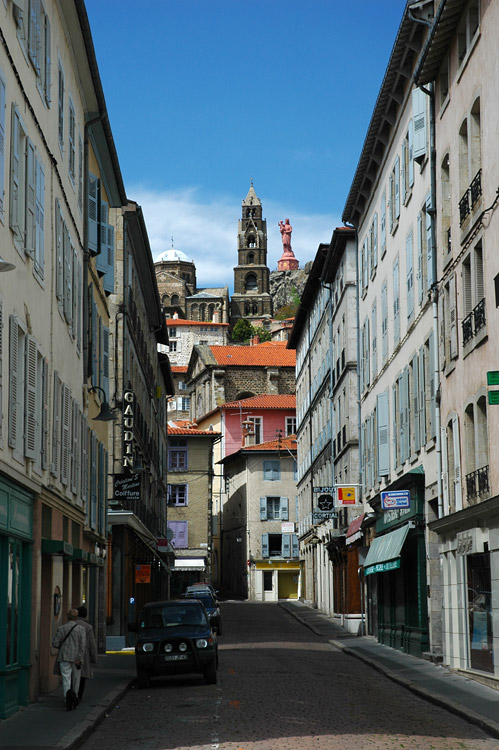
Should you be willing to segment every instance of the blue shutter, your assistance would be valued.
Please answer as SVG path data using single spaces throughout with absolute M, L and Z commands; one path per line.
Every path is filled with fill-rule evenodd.
M 393 267 L 393 294 L 394 336 L 394 345 L 398 343 L 400 339 L 400 318 L 399 314 L 400 308 L 399 281 L 399 260 L 397 256 L 394 262 Z
M 38 418 L 38 401 L 39 395 L 37 392 L 38 380 L 37 376 L 38 356 L 36 341 L 28 334 L 26 342 L 25 373 L 25 402 L 24 425 L 24 455 L 29 458 L 36 459 L 38 446 L 37 444 Z
M 37 157 L 36 162 L 36 207 L 35 214 L 36 226 L 35 249 L 35 267 L 38 274 L 43 277 L 44 269 L 44 205 L 45 183 L 45 177 L 43 165 Z
M 395 218 L 398 218 L 400 215 L 400 159 L 397 155 L 394 168 L 395 173 L 394 178 L 395 200 Z
M 89 173 L 88 178 L 88 248 L 91 253 L 96 254 L 99 252 L 99 236 L 98 231 L 99 209 L 99 179 L 94 175 Z
M 262 534 L 261 538 L 262 558 L 267 557 L 269 557 L 269 535 L 267 534 Z
M 260 520 L 263 521 L 267 520 L 267 498 L 265 497 L 260 497 Z
M 427 261 L 427 290 L 430 290 L 434 282 L 433 275 L 433 258 L 432 235 L 432 219 L 430 211 L 431 209 L 431 195 L 428 195 L 426 203 L 426 239 Z
M 381 257 L 383 257 L 385 253 L 386 249 L 386 189 L 382 192 L 381 203 Z
M 95 264 L 98 272 L 105 273 L 107 269 L 107 241 L 108 235 L 107 230 L 108 208 L 109 210 L 108 204 L 104 201 L 100 201 L 100 212 L 98 225 L 99 231 L 98 235 L 99 239 L 99 254 L 96 259 Z
M 414 282 L 413 259 L 413 233 L 412 228 L 406 239 L 406 269 L 407 291 L 407 317 L 410 321 L 414 314 Z
M 381 304 L 382 326 L 382 361 L 385 362 L 388 357 L 388 305 L 387 286 L 386 281 L 382 287 L 381 294 Z
M 412 93 L 413 132 L 413 158 L 417 160 L 421 159 L 425 156 L 427 148 L 427 97 L 419 88 L 415 88 Z
M 5 187 L 5 145 L 6 141 L 5 137 L 6 131 L 6 89 L 4 80 L 0 76 L 0 217 L 3 222 L 4 220 L 4 209 Z
M 102 331 L 103 337 L 103 348 L 102 355 L 103 353 L 102 371 L 103 373 L 102 386 L 106 395 L 106 399 L 109 403 L 109 328 L 103 327 Z
M 289 558 L 291 555 L 291 534 L 282 534 L 282 544 L 281 551 L 282 557 Z
M 413 160 L 414 158 L 413 151 L 414 153 L 413 144 L 413 139 L 414 141 L 413 132 L 413 121 L 412 118 L 409 124 L 408 135 L 408 170 L 409 186 L 412 187 L 414 183 L 414 164 Z
M 287 497 L 281 497 L 280 500 L 280 519 L 283 521 L 287 521 L 289 518 L 289 502 Z
M 296 534 L 292 534 L 291 536 L 292 548 L 292 557 L 294 558 L 298 558 L 299 556 L 299 546 L 298 535 Z
M 376 408 L 377 422 L 377 441 L 378 463 L 378 477 L 388 476 L 390 472 L 389 426 L 389 403 L 388 390 L 377 395 L 377 404 Z
M 20 374 L 19 359 L 18 323 L 16 317 L 11 315 L 9 320 L 10 324 L 9 339 L 9 376 L 10 380 L 9 397 L 9 422 L 8 443 L 10 447 L 15 448 L 17 444 L 17 438 L 18 430 L 23 428 L 17 423 L 20 416 L 20 409 L 18 389 L 22 385 L 19 381 Z
M 421 444 L 420 430 L 419 405 L 419 368 L 418 355 L 416 354 L 412 360 L 413 390 L 413 406 L 411 423 L 414 427 L 414 446 L 416 451 L 420 450 Z
M 49 390 L 49 373 L 48 360 L 44 358 L 42 365 L 42 421 L 41 444 L 41 468 L 46 470 L 49 466 Z
M 426 442 L 426 411 L 425 400 L 426 396 L 425 391 L 425 366 L 424 347 L 421 347 L 419 354 L 419 411 L 420 433 L 420 437 L 421 445 L 424 446 Z
M 107 257 L 106 270 L 103 279 L 103 286 L 105 291 L 109 293 L 114 293 L 115 278 L 114 267 L 115 250 L 114 229 L 113 225 L 107 224 L 107 245 L 104 251 Z
M 373 381 L 377 374 L 377 305 L 375 300 L 372 307 L 371 320 L 371 335 L 372 357 L 372 375 Z
M 35 215 L 36 193 L 35 147 L 31 140 L 27 138 L 26 186 L 25 247 L 25 251 L 30 257 L 34 258 L 35 252 L 36 224 Z
M 104 500 L 105 494 L 105 475 L 104 470 L 105 466 L 104 457 L 104 447 L 103 443 L 99 441 L 98 446 L 98 533 L 103 534 L 105 530 L 105 504 Z
M 424 288 L 423 287 L 423 226 L 422 213 L 420 212 L 417 218 L 417 274 L 418 296 L 419 305 L 422 304 Z
M 430 437 L 436 437 L 436 394 L 435 371 L 435 344 L 433 332 L 429 335 L 428 345 L 429 343 L 429 357 L 430 387 L 430 404 L 431 432 Z

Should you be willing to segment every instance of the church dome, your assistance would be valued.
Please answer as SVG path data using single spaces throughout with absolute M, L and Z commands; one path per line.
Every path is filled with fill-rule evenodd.
M 191 259 L 184 253 L 172 247 L 165 251 L 160 254 L 156 259 L 155 263 L 164 262 L 187 262 L 192 263 Z

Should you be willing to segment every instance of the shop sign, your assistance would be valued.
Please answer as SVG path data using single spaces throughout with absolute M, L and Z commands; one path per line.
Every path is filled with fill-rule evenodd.
M 130 390 L 125 390 L 123 397 L 123 468 L 133 470 L 134 458 L 133 446 L 134 444 L 134 434 L 133 430 L 134 426 L 135 399 L 134 392 Z
M 343 507 L 356 505 L 356 494 L 355 487 L 349 486 L 351 487 L 337 487 L 337 505 Z
M 151 577 L 151 564 L 140 564 L 136 565 L 135 572 L 135 583 L 150 583 Z
M 390 510 L 396 508 L 410 508 L 410 493 L 407 489 L 403 491 L 389 491 L 381 492 L 381 506 L 383 510 Z
M 295 531 L 295 526 L 294 522 L 281 522 L 281 532 L 284 533 L 294 533 Z
M 337 517 L 337 513 L 334 511 L 329 511 L 314 509 L 312 512 L 312 520 L 313 524 L 319 524 L 328 519 L 333 519 Z
M 140 476 L 136 474 L 131 476 L 126 476 L 120 475 L 114 477 L 114 500 L 123 501 L 121 500 L 132 501 L 140 501 Z

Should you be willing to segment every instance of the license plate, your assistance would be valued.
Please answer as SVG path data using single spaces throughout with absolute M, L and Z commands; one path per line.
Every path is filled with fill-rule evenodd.
M 185 654 L 181 654 L 177 655 L 165 655 L 164 658 L 165 661 L 174 661 L 187 660 L 188 656 Z

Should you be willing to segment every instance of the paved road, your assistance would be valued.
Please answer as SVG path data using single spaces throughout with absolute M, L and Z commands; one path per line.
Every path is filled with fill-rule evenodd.
M 219 684 L 210 687 L 196 677 L 169 678 L 153 681 L 149 690 L 132 689 L 82 747 L 86 750 L 239 750 L 467 750 L 497 750 L 498 742 L 474 726 L 410 693 L 360 661 L 332 647 L 324 637 L 317 636 L 275 604 L 254 604 L 243 602 L 223 602 L 222 606 L 223 634 L 220 638 Z

